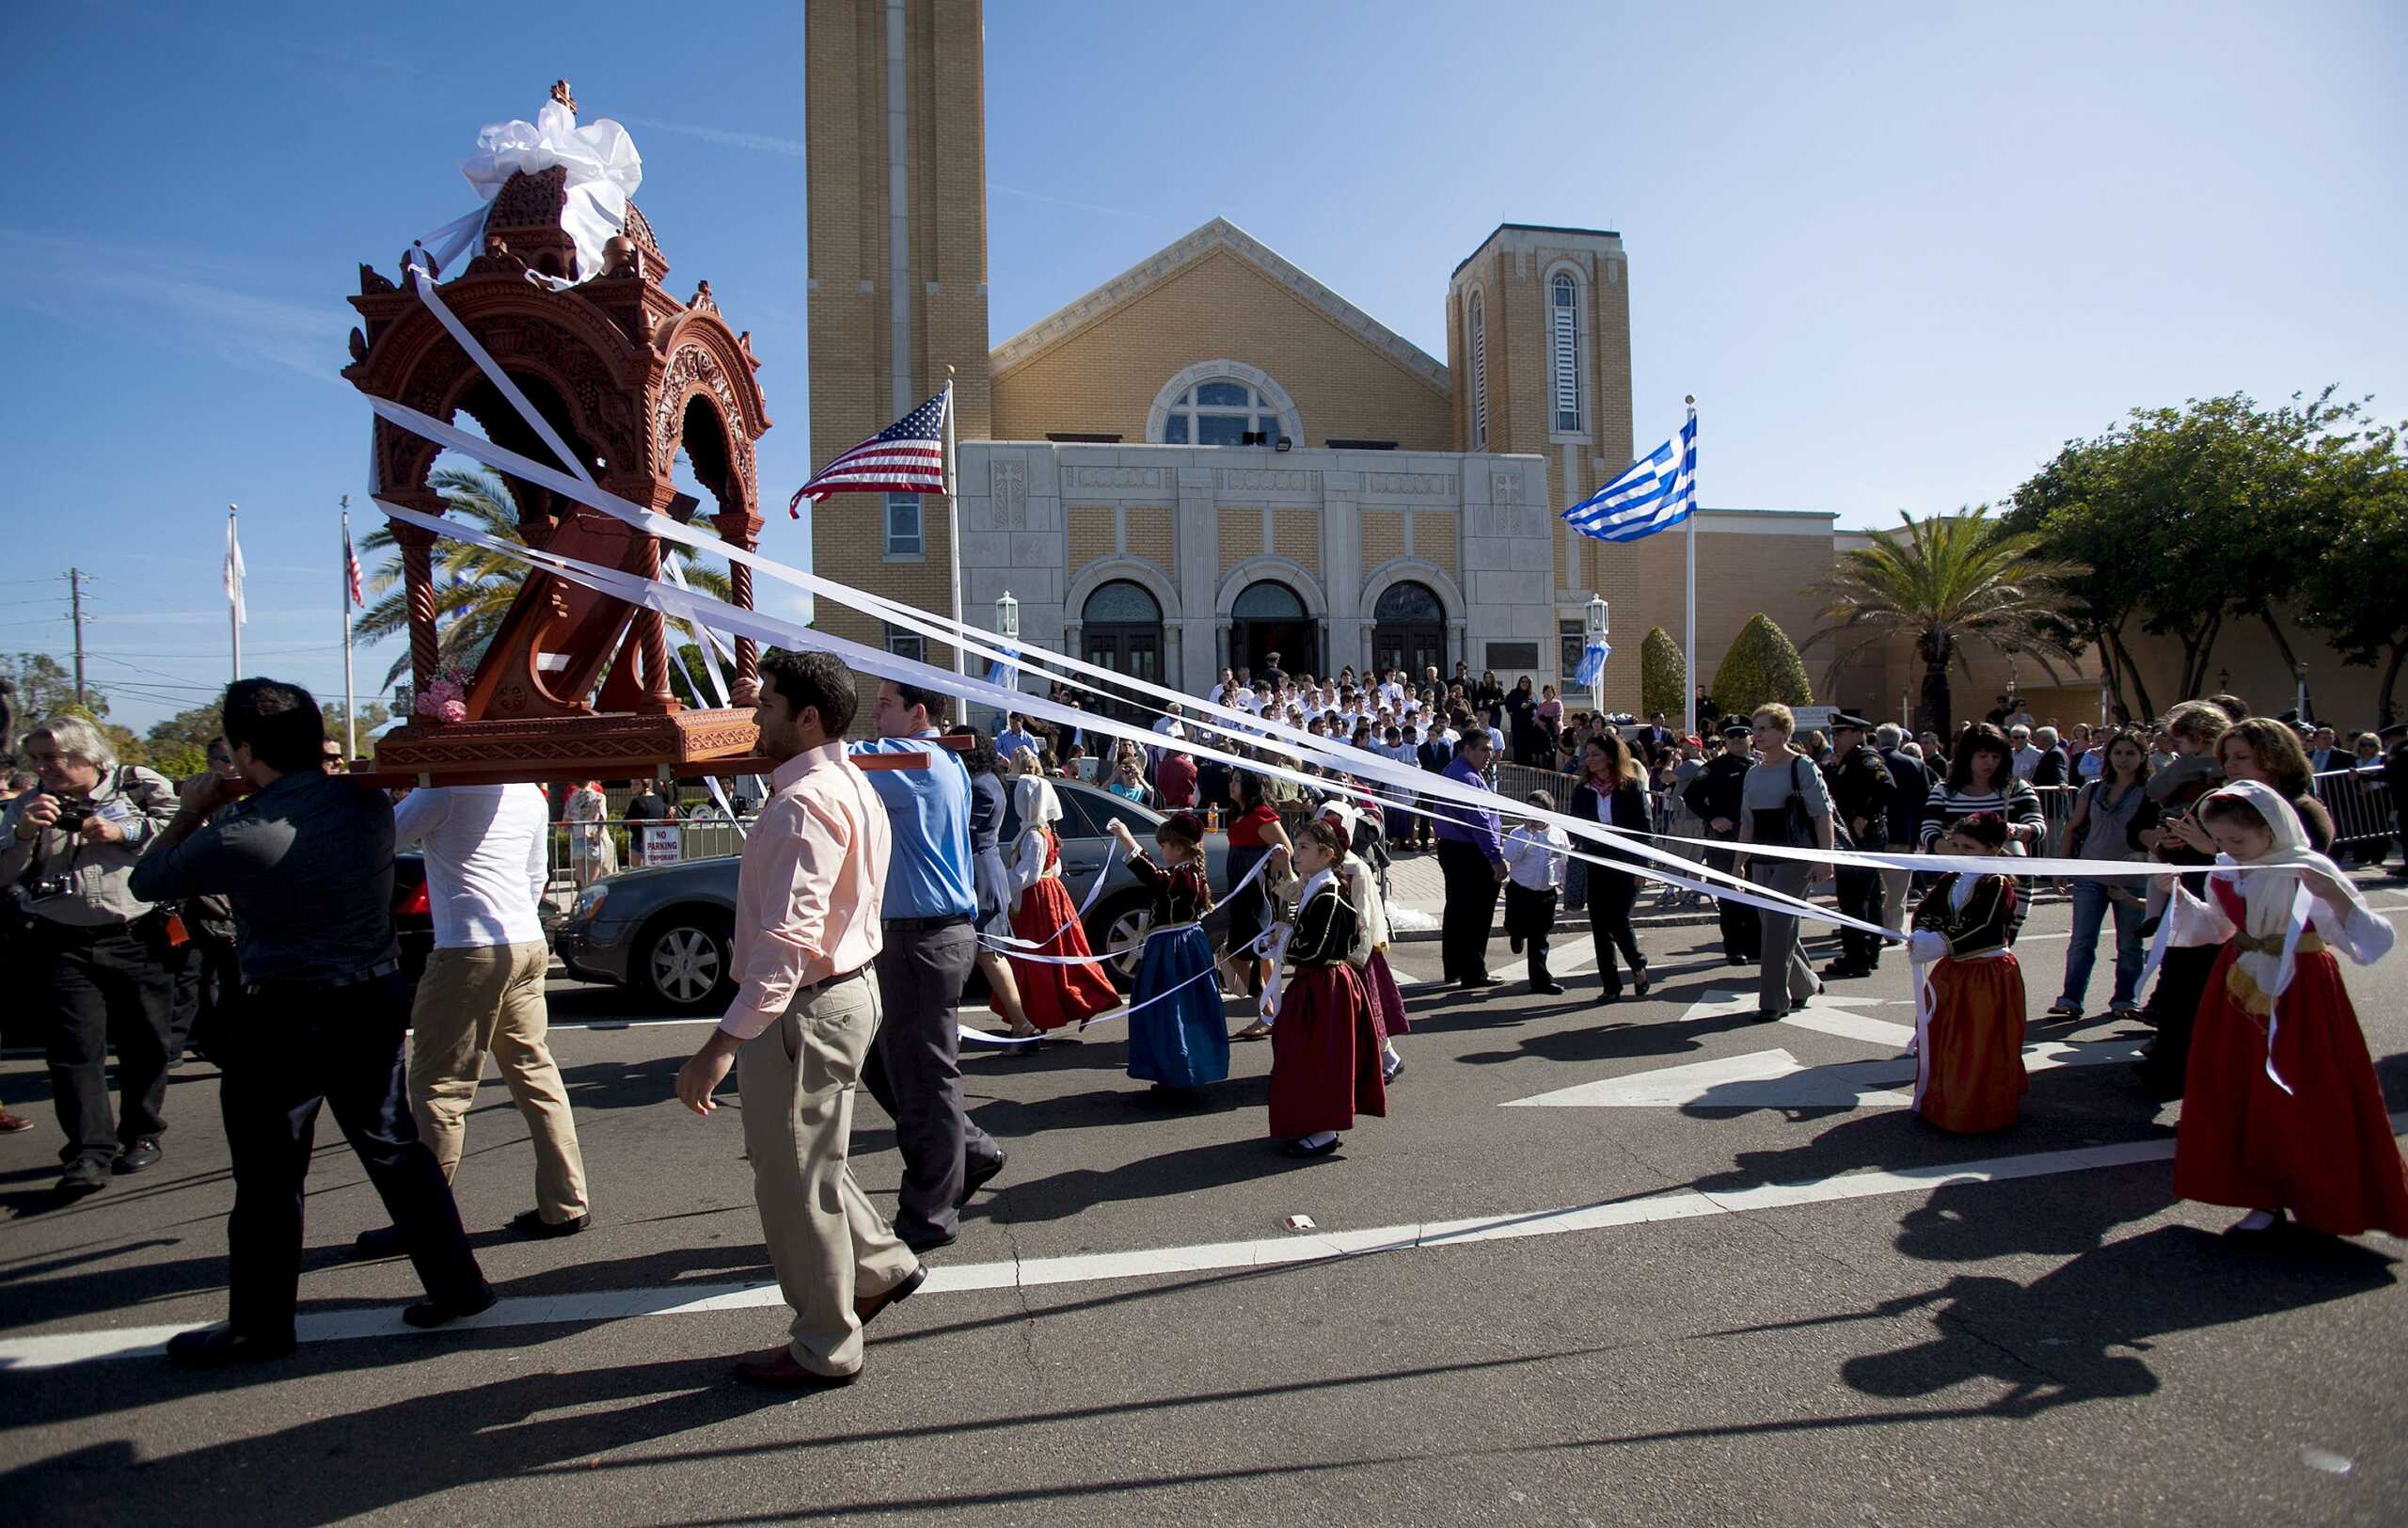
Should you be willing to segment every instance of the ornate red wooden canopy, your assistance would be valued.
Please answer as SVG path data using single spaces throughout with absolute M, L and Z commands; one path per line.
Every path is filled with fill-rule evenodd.
M 661 286 L 669 266 L 643 215 L 630 202 L 623 233 L 605 247 L 603 272 L 557 291 L 529 280 L 528 272 L 575 279 L 578 252 L 562 225 L 566 170 L 514 174 L 494 198 L 481 250 L 438 294 L 609 492 L 689 522 L 700 505 L 672 483 L 679 451 L 717 504 L 708 520 L 725 541 L 752 549 L 761 528 L 753 443 L 769 427 L 748 335 L 731 329 L 704 282 L 682 303 Z M 752 752 L 757 655 L 752 640 L 737 638 L 732 709 L 688 709 L 672 693 L 663 616 L 531 568 L 466 689 L 466 721 L 414 716 L 378 741 L 378 772 L 440 783 L 650 775 L 664 766 L 686 775 L 736 772 Z M 568 470 L 416 296 L 363 263 L 346 378 L 361 390 L 448 421 L 465 412 L 495 444 Z M 530 545 L 654 579 L 662 573 L 658 538 L 505 473 L 521 536 Z M 413 694 L 424 694 L 439 667 L 432 533 L 395 521 L 408 600 Z M 439 447 L 381 419 L 372 427 L 375 477 L 382 495 L 425 515 L 444 515 L 447 501 L 427 484 Z M 732 564 L 735 602 L 751 608 L 752 569 Z

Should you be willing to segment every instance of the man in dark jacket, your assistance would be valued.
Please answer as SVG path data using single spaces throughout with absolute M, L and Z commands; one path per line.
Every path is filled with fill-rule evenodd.
M 1890 807 L 1896 782 L 1869 739 L 1872 724 L 1862 717 L 1841 712 L 1833 717 L 1833 761 L 1826 772 L 1835 811 L 1852 847 L 1877 852 L 1886 848 Z M 1834 874 L 1839 911 L 1875 925 L 1883 923 L 1884 890 L 1878 870 L 1842 867 Z M 1861 978 L 1877 970 L 1883 941 L 1877 935 L 1852 929 L 1841 931 L 1842 958 L 1822 972 L 1826 979 Z
M 1723 751 L 1705 765 L 1682 794 L 1685 804 L 1704 823 L 1708 836 L 1719 841 L 1735 841 L 1740 825 L 1740 803 L 1746 774 L 1754 763 L 1749 724 L 1736 720 L 1722 729 Z M 1759 958 L 1762 931 L 1757 909 L 1727 899 L 1718 899 L 1717 905 L 1727 963 L 1735 967 L 1754 963 Z M 1730 872 L 1735 861 L 1735 851 L 1707 850 L 1703 861 L 1712 868 Z
M 2042 726 L 2034 733 L 2034 744 L 2042 752 L 2030 781 L 2036 789 L 2068 785 L 2071 775 L 2070 756 L 2063 745 L 2055 727 Z
M 1893 780 L 1888 806 L 1888 841 L 1892 853 L 1912 853 L 1918 841 L 1921 815 L 1934 783 L 1934 774 L 1925 762 L 1900 751 L 1906 740 L 1903 727 L 1886 723 L 1875 730 L 1875 744 Z M 1885 910 L 1890 915 L 1889 927 L 1904 928 L 1913 872 L 1903 867 L 1881 871 Z

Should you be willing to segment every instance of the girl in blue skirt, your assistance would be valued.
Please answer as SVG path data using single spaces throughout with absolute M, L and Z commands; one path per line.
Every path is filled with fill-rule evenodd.
M 1155 834 L 1161 859 L 1143 853 L 1126 824 L 1115 819 L 1109 827 L 1134 874 L 1153 890 L 1152 921 L 1131 997 L 1128 1074 L 1150 1082 L 1157 1094 L 1192 1089 L 1227 1079 L 1230 1056 L 1222 998 L 1213 972 L 1216 959 L 1212 942 L 1198 924 L 1213 904 L 1202 850 L 1203 823 L 1194 813 L 1181 811 L 1162 821 Z

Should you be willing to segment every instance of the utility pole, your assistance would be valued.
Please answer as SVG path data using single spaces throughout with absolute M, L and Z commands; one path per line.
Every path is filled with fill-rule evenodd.
M 87 707 L 84 643 L 83 638 L 84 619 L 81 609 L 81 570 L 71 567 L 70 571 L 71 617 L 73 629 L 73 664 L 76 702 L 79 708 Z

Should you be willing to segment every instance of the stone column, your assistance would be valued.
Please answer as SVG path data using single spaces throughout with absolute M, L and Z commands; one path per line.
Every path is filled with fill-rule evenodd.
M 1218 516 L 1213 501 L 1213 473 L 1210 467 L 1177 467 L 1177 506 L 1174 512 L 1174 562 L 1181 618 L 1209 623 L 1215 635 L 1211 643 L 1181 644 L 1182 666 L 1166 681 L 1173 686 L 1198 695 L 1208 692 L 1219 667 L 1227 664 L 1227 634 L 1216 615 L 1215 606 L 1220 561 Z

